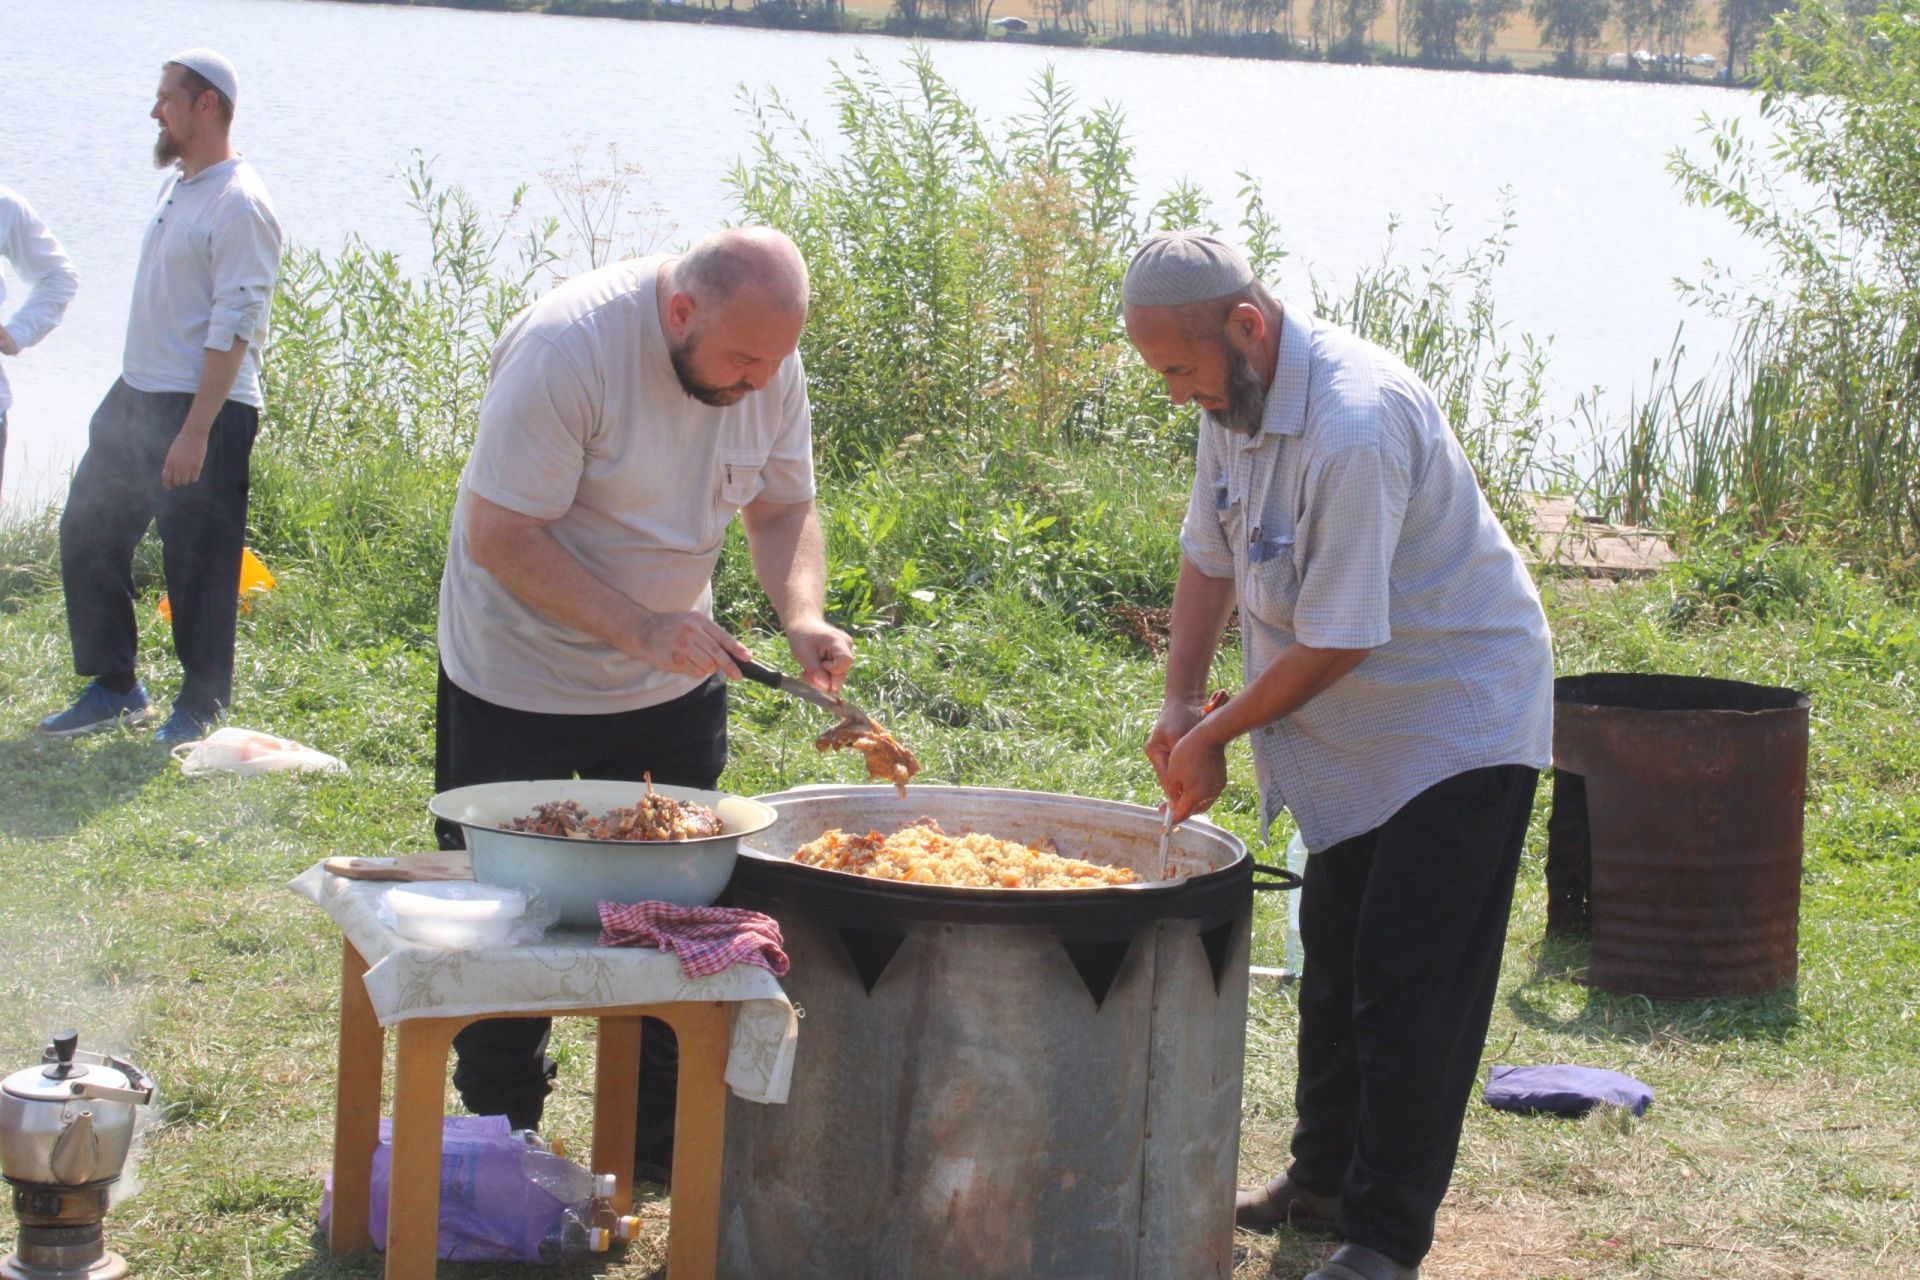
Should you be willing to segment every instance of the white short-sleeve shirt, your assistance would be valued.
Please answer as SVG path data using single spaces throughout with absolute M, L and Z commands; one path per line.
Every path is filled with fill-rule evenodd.
M 473 494 L 548 524 L 546 529 L 596 577 L 652 611 L 711 610 L 711 576 L 734 513 L 755 499 L 794 504 L 814 497 L 810 418 L 801 359 L 794 354 L 766 387 L 726 407 L 707 406 L 686 395 L 673 370 L 656 307 L 656 278 L 667 258 L 655 256 L 605 266 L 565 283 L 521 314 L 496 344 L 473 451 L 462 477 L 440 597 L 439 644 L 446 673 L 461 688 L 496 705 L 549 714 L 603 714 L 652 706 L 688 693 L 701 679 L 659 670 L 522 602 L 472 559 L 466 548 L 468 512 Z
M 1264 828 L 1285 806 L 1314 852 L 1375 829 L 1426 787 L 1470 769 L 1509 763 L 1544 768 L 1550 760 L 1553 664 L 1546 618 L 1526 567 L 1481 493 L 1470 463 L 1427 387 L 1399 359 L 1343 330 L 1288 307 L 1261 430 L 1238 436 L 1203 416 L 1194 488 L 1181 536 L 1183 555 L 1205 574 L 1236 581 L 1246 679 L 1251 683 L 1288 645 L 1371 650 L 1363 662 L 1303 707 L 1251 734 Z

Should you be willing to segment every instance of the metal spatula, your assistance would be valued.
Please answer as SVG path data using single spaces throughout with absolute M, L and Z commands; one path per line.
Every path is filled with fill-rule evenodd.
M 778 690 L 827 710 L 837 716 L 867 725 L 875 724 L 868 715 L 844 699 L 824 692 L 798 679 L 752 661 L 736 659 L 735 662 L 745 677 L 772 689 Z
M 1171 820 L 1171 801 L 1167 801 L 1162 808 L 1162 829 L 1158 855 L 1159 880 L 1169 879 L 1170 841 L 1174 826 Z M 1226 703 L 1230 695 L 1223 689 L 1217 689 L 1202 706 L 1199 714 L 1202 719 Z

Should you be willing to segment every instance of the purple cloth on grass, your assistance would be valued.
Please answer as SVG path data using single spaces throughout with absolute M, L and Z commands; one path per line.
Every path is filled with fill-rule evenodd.
M 1524 1114 L 1544 1112 L 1572 1116 L 1584 1115 L 1598 1104 L 1623 1108 L 1640 1117 L 1647 1109 L 1654 1097 L 1652 1088 L 1627 1075 L 1604 1069 L 1561 1064 L 1548 1066 L 1491 1066 L 1483 1098 L 1493 1108 Z

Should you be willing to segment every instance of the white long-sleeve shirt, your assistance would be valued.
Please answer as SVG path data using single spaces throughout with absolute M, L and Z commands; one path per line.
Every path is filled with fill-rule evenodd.
M 210 166 L 190 178 L 177 170 L 168 176 L 147 229 L 136 273 L 122 369 L 124 380 L 137 391 L 194 393 L 198 390 L 207 349 L 230 351 L 236 338 L 249 344 L 228 399 L 260 407 L 260 349 L 266 333 L 268 310 L 281 256 L 282 233 L 262 180 L 247 162 L 236 157 Z
M 35 344 L 59 324 L 78 287 L 78 275 L 63 248 L 24 198 L 0 185 L 0 253 L 29 286 L 27 298 L 11 316 L 0 319 L 15 342 L 22 350 Z M 0 414 L 4 414 L 12 403 L 4 363 L 0 360 Z M 6 301 L 6 280 L 0 276 L 0 305 Z

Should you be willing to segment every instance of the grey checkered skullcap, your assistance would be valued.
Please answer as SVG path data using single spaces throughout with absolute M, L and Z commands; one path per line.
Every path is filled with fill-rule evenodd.
M 1133 257 L 1123 282 L 1122 299 L 1127 306 L 1171 307 L 1223 298 L 1246 289 L 1256 280 L 1250 264 L 1237 249 L 1213 236 L 1191 230 L 1162 233 L 1148 240 Z

